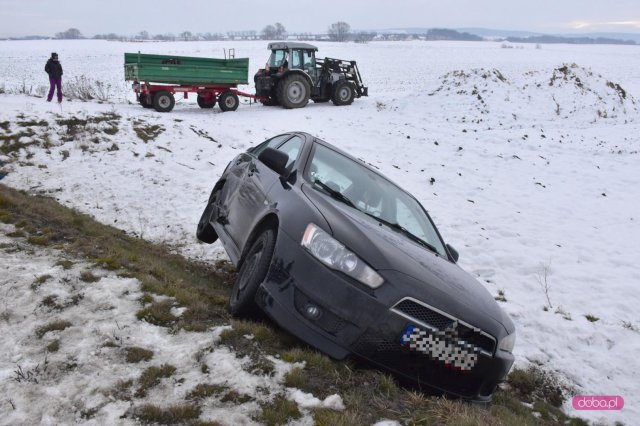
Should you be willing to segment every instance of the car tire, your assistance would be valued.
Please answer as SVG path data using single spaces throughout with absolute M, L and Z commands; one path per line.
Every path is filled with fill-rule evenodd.
M 302 108 L 307 105 L 310 95 L 310 89 L 309 84 L 303 75 L 296 74 L 292 74 L 282 80 L 278 86 L 278 102 L 286 109 Z
M 340 106 L 351 105 L 355 97 L 355 90 L 352 84 L 345 80 L 339 80 L 335 85 L 333 89 L 332 101 L 334 105 Z
M 205 109 L 209 109 L 214 107 L 216 103 L 216 101 L 215 96 L 212 101 L 209 101 L 204 97 L 198 94 L 197 99 L 197 103 L 199 107 Z
M 230 91 L 224 91 L 220 96 L 218 102 L 220 109 L 225 112 L 228 111 L 236 111 L 239 105 L 239 100 L 238 96 L 234 93 Z
M 153 97 L 153 105 L 154 109 L 158 112 L 170 112 L 173 108 L 175 104 L 175 100 L 173 94 L 167 91 L 157 91 Z
M 205 243 L 210 244 L 214 242 L 219 238 L 215 230 L 211 224 L 211 217 L 213 210 L 214 204 L 220 191 L 221 190 L 216 190 L 211 196 L 207 205 L 203 212 L 198 224 L 196 232 L 196 235 L 199 240 Z
M 276 237 L 275 229 L 266 229 L 253 241 L 250 248 L 243 257 L 242 262 L 232 289 L 229 301 L 229 310 L 233 316 L 239 317 L 246 316 L 255 316 L 258 312 L 258 308 L 255 302 L 255 295 L 260 285 L 264 280 L 268 272 L 275 247 Z

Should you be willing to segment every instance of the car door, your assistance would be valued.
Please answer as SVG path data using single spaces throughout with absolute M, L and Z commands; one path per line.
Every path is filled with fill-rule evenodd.
M 270 204 L 267 198 L 267 194 L 272 186 L 279 180 L 280 176 L 259 160 L 257 156 L 252 156 L 246 177 L 243 181 L 238 191 L 237 204 L 237 210 L 245 213 L 239 214 L 232 229 L 233 237 L 241 252 L 256 221 L 263 216 L 269 208 Z M 304 139 L 297 135 L 286 141 L 277 147 L 277 149 L 286 153 L 289 155 L 288 167 L 292 166 L 298 157 L 302 149 L 304 143 Z

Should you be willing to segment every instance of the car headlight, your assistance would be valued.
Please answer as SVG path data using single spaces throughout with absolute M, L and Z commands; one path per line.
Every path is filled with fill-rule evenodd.
M 379 287 L 383 283 L 384 279 L 361 259 L 355 254 L 347 249 L 339 242 L 333 238 L 314 224 L 309 224 L 306 229 L 300 244 L 305 248 L 317 259 L 332 269 L 337 270 L 346 274 L 364 284 L 374 289 Z
M 512 352 L 515 345 L 516 337 L 516 333 L 514 332 L 501 340 L 499 346 L 500 349 L 508 352 Z

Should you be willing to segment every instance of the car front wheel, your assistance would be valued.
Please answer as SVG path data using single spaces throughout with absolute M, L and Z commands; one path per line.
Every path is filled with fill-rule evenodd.
M 273 253 L 275 248 L 276 237 L 274 229 L 267 229 L 260 234 L 253 242 L 250 248 L 244 256 L 232 290 L 229 302 L 229 309 L 232 315 L 237 316 L 248 316 L 255 315 L 258 309 L 255 303 L 255 296 L 259 286 L 264 280 L 269 269 Z

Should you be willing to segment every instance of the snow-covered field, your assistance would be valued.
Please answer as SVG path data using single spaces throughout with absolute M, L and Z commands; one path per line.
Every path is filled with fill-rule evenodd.
M 503 294 L 502 306 L 515 320 L 518 336 L 515 352 L 518 367 L 533 363 L 558 373 L 581 394 L 623 395 L 626 407 L 620 412 L 575 412 L 567 403 L 567 413 L 632 424 L 640 415 L 640 316 L 639 312 L 640 256 L 640 50 L 634 46 L 586 46 L 546 45 L 504 50 L 499 43 L 413 42 L 354 44 L 320 44 L 320 55 L 357 60 L 370 95 L 347 107 L 310 103 L 305 109 L 290 110 L 245 103 L 234 113 L 198 109 L 193 100 L 180 101 L 169 115 L 142 109 L 123 79 L 123 51 L 221 57 L 223 47 L 235 47 L 237 57 L 250 57 L 250 72 L 262 66 L 268 55 L 265 42 L 116 43 L 95 41 L 0 42 L 0 47 L 0 87 L 10 92 L 26 84 L 45 85 L 44 63 L 50 52 L 58 52 L 68 80 L 82 76 L 112 84 L 113 104 L 70 102 L 47 104 L 43 99 L 15 94 L 0 95 L 0 122 L 11 122 L 7 133 L 32 128 L 34 136 L 24 136 L 22 143 L 48 136 L 49 148 L 34 145 L 21 152 L 21 162 L 10 163 L 3 183 L 22 189 L 44 192 L 105 222 L 151 240 L 168 242 L 189 257 L 211 260 L 225 255 L 219 245 L 208 246 L 197 243 L 193 231 L 213 183 L 235 154 L 273 135 L 290 130 L 302 130 L 318 136 L 372 164 L 415 195 L 430 212 L 445 239 L 461 252 L 460 265 L 479 278 L 494 295 Z M 5 392 L 18 363 L 1 342 L 0 385 Z M 103 117 L 102 122 L 89 124 L 69 139 L 70 128 L 61 119 Z M 4 294 L 22 281 L 3 273 L 0 291 Z M 134 131 L 154 126 L 159 135 L 145 143 Z M 12 264 L 3 254 L 1 266 Z M 125 309 L 129 295 L 118 309 Z

